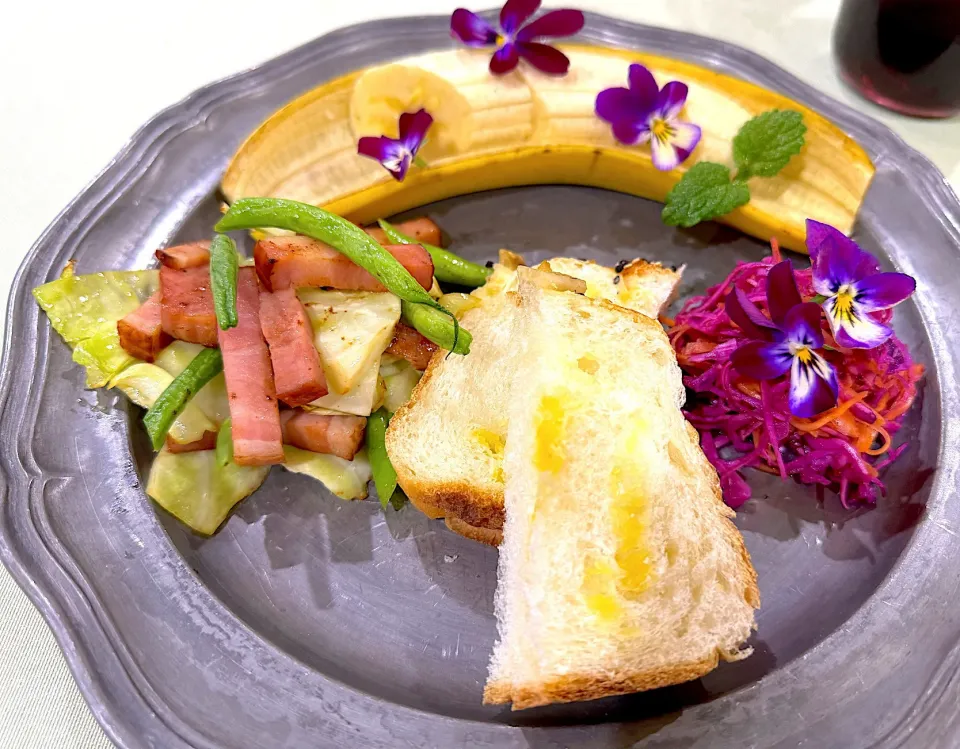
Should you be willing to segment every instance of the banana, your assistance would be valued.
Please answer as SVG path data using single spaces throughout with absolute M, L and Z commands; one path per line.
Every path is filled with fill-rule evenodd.
M 823 117 L 784 96 L 692 64 L 628 50 L 570 45 L 561 47 L 572 61 L 566 77 L 548 76 L 522 65 L 506 76 L 494 77 L 488 71 L 489 54 L 483 50 L 458 49 L 424 54 L 353 73 L 316 88 L 276 112 L 251 135 L 232 159 L 221 186 L 229 202 L 245 196 L 279 196 L 316 204 L 362 224 L 436 200 L 499 187 L 541 184 L 577 184 L 614 190 L 661 201 L 689 167 L 701 159 L 732 165 L 731 140 L 744 122 L 765 110 L 790 108 L 802 112 L 807 129 L 805 149 L 776 177 L 750 179 L 751 202 L 720 220 L 764 241 L 775 236 L 783 246 L 804 252 L 805 221 L 809 216 L 849 233 L 875 170 L 863 148 Z M 647 148 L 620 145 L 593 110 L 597 93 L 606 88 L 625 85 L 630 62 L 646 64 L 660 84 L 677 79 L 689 85 L 685 117 L 703 128 L 702 140 L 692 156 L 679 169 L 666 173 L 654 169 Z M 436 120 L 420 153 L 429 167 L 411 170 L 402 184 L 393 180 L 379 164 L 356 154 L 357 139 L 366 135 L 396 135 L 399 113 L 425 107 Z
M 395 138 L 399 113 L 424 108 L 434 117 L 426 148 L 421 152 L 425 160 L 494 151 L 528 141 L 532 135 L 534 102 L 528 85 L 518 75 L 492 76 L 488 70 L 489 57 L 476 54 L 476 50 L 462 49 L 418 56 L 400 62 L 374 68 L 361 75 L 354 88 L 351 104 L 351 120 L 357 136 L 387 134 Z

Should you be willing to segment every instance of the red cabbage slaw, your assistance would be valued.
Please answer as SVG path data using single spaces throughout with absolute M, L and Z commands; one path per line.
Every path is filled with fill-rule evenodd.
M 772 256 L 757 262 L 739 263 L 725 281 L 708 289 L 705 295 L 688 300 L 667 331 L 684 373 L 684 383 L 694 394 L 684 414 L 701 435 L 701 447 L 718 472 L 725 503 L 736 509 L 752 496 L 742 473 L 743 469 L 754 468 L 802 483 L 836 491 L 844 507 L 872 503 L 886 490 L 878 473 L 902 454 L 908 445 L 892 446 L 892 440 L 916 394 L 924 368 L 913 362 L 905 344 L 894 335 L 876 349 L 839 349 L 824 320 L 822 324 L 826 346 L 823 355 L 837 370 L 840 392 L 837 406 L 809 420 L 792 416 L 788 403 L 788 378 L 761 383 L 741 377 L 731 365 L 731 354 L 747 336 L 728 316 L 722 300 L 735 285 L 767 314 L 766 279 L 769 270 L 782 258 L 775 244 Z M 814 298 L 811 269 L 795 270 L 798 289 L 805 300 Z M 894 311 L 885 309 L 876 319 L 888 324 Z

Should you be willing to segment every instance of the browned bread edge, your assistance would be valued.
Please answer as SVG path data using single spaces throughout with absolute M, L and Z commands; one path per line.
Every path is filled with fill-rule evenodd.
M 515 684 L 504 681 L 488 682 L 484 689 L 483 704 L 499 704 L 511 702 L 514 710 L 526 709 L 558 702 L 575 702 L 645 691 L 697 679 L 716 668 L 722 655 L 718 650 L 712 656 L 696 661 L 669 665 L 658 670 L 635 674 L 625 674 L 613 676 L 597 673 L 570 674 L 542 683 Z

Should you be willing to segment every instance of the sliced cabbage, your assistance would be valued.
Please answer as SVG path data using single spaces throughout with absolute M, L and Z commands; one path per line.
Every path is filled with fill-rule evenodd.
M 158 366 L 141 362 L 126 368 L 109 382 L 109 387 L 121 390 L 131 401 L 144 408 L 150 408 L 158 398 L 174 379 L 170 373 Z M 192 399 L 174 422 L 168 434 L 176 442 L 184 444 L 200 440 L 206 431 L 217 431 L 218 426 L 212 422 L 196 404 Z
M 194 395 L 190 402 L 195 405 L 215 424 L 219 426 L 229 417 L 229 405 L 224 374 L 220 373 Z M 186 367 L 204 347 L 198 344 L 181 341 L 175 341 L 160 352 L 154 363 L 175 377 L 180 374 Z
M 219 465 L 213 450 L 174 454 L 165 448 L 155 457 L 148 480 L 147 494 L 166 510 L 192 529 L 207 536 L 213 534 L 236 504 L 259 488 L 269 472 L 269 466 L 257 467 L 239 466 L 231 462 L 224 466 Z
M 408 361 L 401 359 L 394 361 L 388 361 L 385 355 L 380 370 L 380 375 L 384 384 L 385 390 L 382 401 L 382 405 L 389 413 L 394 413 L 409 400 L 414 388 L 423 374 L 413 367 Z
M 174 376 L 180 374 L 187 366 L 204 348 L 199 344 L 176 340 L 159 352 L 155 360 L 156 364 Z
M 113 376 L 139 361 L 122 348 L 115 323 L 106 325 L 93 335 L 78 342 L 73 349 L 72 360 L 86 368 L 86 387 L 91 388 L 106 387 Z
M 459 319 L 468 311 L 481 305 L 481 299 L 471 294 L 461 293 L 448 293 L 440 297 L 438 301 L 440 305 L 453 314 Z
M 314 341 L 319 353 L 329 387 L 332 392 L 344 394 L 354 389 L 367 374 L 371 366 L 375 366 L 392 339 L 394 330 L 400 316 L 400 301 L 395 295 L 386 292 L 330 291 L 302 288 L 298 293 L 308 313 L 314 333 Z
M 285 445 L 284 450 L 285 460 L 283 467 L 293 472 L 307 475 L 319 481 L 336 496 L 346 500 L 358 500 L 366 498 L 368 493 L 367 486 L 372 477 L 371 469 L 365 448 L 358 452 L 351 462 L 333 455 L 316 453 Z
M 35 288 L 33 294 L 54 328 L 74 351 L 73 359 L 87 369 L 87 386 L 93 388 L 105 386 L 111 377 L 137 360 L 121 349 L 115 323 L 138 306 L 157 289 L 158 271 L 118 271 L 76 276 L 73 272 L 72 265 L 68 265 L 59 279 Z
M 304 406 L 306 410 L 363 416 L 369 416 L 377 406 L 379 392 L 379 358 L 367 369 L 355 387 L 347 393 L 339 394 L 332 390 L 326 395 Z
M 159 275 L 157 270 L 105 272 L 78 276 L 73 274 L 72 267 L 68 266 L 61 278 L 33 289 L 33 295 L 47 314 L 54 329 L 72 346 L 96 334 L 107 323 L 115 323 L 138 306 L 157 289 Z

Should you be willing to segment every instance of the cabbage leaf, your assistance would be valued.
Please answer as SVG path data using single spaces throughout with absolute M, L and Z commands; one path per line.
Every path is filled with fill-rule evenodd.
M 155 457 L 148 480 L 147 494 L 167 511 L 198 533 L 209 535 L 214 533 L 236 504 L 259 488 L 269 472 L 269 466 L 240 466 L 232 462 L 224 466 L 219 465 L 213 450 L 174 454 L 165 448 Z
M 372 477 L 369 461 L 365 450 L 359 451 L 351 462 L 333 455 L 315 453 L 290 446 L 284 445 L 285 462 L 282 466 L 290 471 L 307 475 L 319 481 L 336 496 L 346 500 L 359 500 L 368 497 L 367 485 Z
M 342 395 L 356 389 L 371 367 L 378 365 L 381 355 L 391 342 L 400 314 L 400 300 L 392 294 L 384 292 L 345 291 L 310 289 L 300 289 L 298 294 L 306 310 L 313 329 L 314 339 L 331 392 Z
M 386 354 L 381 362 L 380 373 L 385 389 L 382 405 L 390 414 L 394 413 L 410 399 L 413 390 L 423 374 L 416 369 L 407 361 L 403 359 L 388 361 Z
M 53 327 L 73 350 L 73 359 L 86 368 L 86 387 L 94 388 L 106 386 L 111 377 L 137 361 L 121 348 L 116 328 L 117 321 L 136 308 L 157 289 L 159 271 L 115 271 L 76 276 L 69 264 L 60 278 L 33 289 L 33 295 L 48 317 Z
M 221 372 L 191 398 L 190 402 L 198 407 L 210 421 L 219 426 L 229 417 L 229 405 L 224 374 Z M 200 345 L 183 341 L 175 341 L 160 352 L 154 363 L 174 377 L 180 374 L 204 347 Z
M 344 394 L 339 394 L 331 390 L 328 394 L 317 399 L 302 408 L 321 413 L 346 414 L 362 416 L 368 416 L 378 407 L 378 403 L 382 398 L 382 389 L 379 374 L 379 359 L 368 368 L 354 388 Z
M 126 368 L 109 382 L 109 387 L 120 389 L 131 401 L 148 410 L 175 378 L 161 367 L 152 364 L 140 362 Z M 175 442 L 186 444 L 201 439 L 206 431 L 217 431 L 218 426 L 209 419 L 192 399 L 186 405 L 171 427 L 168 434 Z
M 93 389 L 107 386 L 113 376 L 139 361 L 122 348 L 115 323 L 104 326 L 93 335 L 77 343 L 73 349 L 72 360 L 86 369 L 86 387 Z

